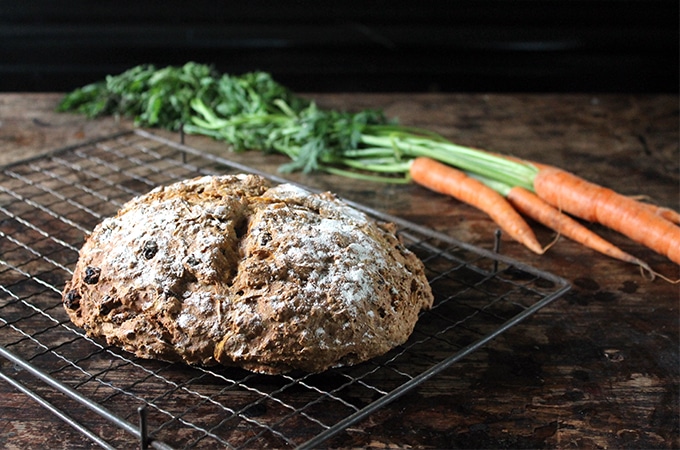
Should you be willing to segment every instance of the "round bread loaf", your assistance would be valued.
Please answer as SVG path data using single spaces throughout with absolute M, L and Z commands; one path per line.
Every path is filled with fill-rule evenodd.
M 289 184 L 270 187 L 264 178 L 252 175 L 204 176 L 155 189 L 126 203 L 115 217 L 108 218 L 95 227 L 82 247 L 74 273 L 63 292 L 63 304 L 72 321 L 91 335 L 142 357 L 204 365 L 221 364 L 240 367 L 257 372 L 274 374 L 298 370 L 317 373 L 332 367 L 358 363 L 381 354 L 406 341 L 414 327 L 420 311 L 431 306 L 433 299 L 422 262 L 399 242 L 392 224 L 378 223 L 328 193 L 314 194 Z

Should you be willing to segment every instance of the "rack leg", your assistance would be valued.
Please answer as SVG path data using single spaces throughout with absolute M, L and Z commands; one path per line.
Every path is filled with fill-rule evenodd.
M 148 448 L 148 435 L 147 437 L 148 432 L 147 421 L 147 411 L 145 406 L 140 406 L 138 409 L 139 419 L 140 441 L 140 449 L 144 450 Z
M 501 241 L 501 235 L 502 233 L 500 229 L 496 229 L 494 235 L 494 241 L 493 252 L 497 254 L 500 254 Z M 498 271 L 498 261 L 494 259 L 493 266 L 493 271 L 494 273 Z

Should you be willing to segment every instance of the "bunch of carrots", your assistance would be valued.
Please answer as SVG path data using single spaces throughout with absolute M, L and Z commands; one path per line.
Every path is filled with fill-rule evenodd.
M 569 215 L 606 226 L 667 257 L 676 264 L 680 264 L 680 214 L 673 210 L 642 202 L 581 178 L 576 175 L 552 166 L 526 162 L 537 169 L 532 181 L 533 189 L 517 186 L 512 186 L 490 179 L 469 174 L 429 158 L 420 157 L 411 161 L 410 172 L 413 181 L 437 192 L 451 196 L 485 211 L 508 234 L 534 252 L 541 254 L 545 251 L 522 216 L 526 216 L 571 239 L 589 248 L 616 259 L 637 265 L 652 275 L 657 275 L 645 262 L 610 243 Z
M 218 73 L 208 66 L 188 62 L 183 66 L 158 69 L 150 65 L 135 67 L 123 73 L 75 90 L 65 96 L 58 110 L 80 112 L 92 117 L 107 114 L 131 116 L 138 125 L 178 130 L 180 126 L 188 133 L 203 134 L 228 143 L 234 151 L 257 150 L 286 154 L 292 161 L 281 170 L 323 171 L 350 177 L 395 183 L 415 183 L 474 206 L 485 212 L 509 235 L 537 254 L 543 254 L 545 250 L 524 218 L 528 217 L 587 247 L 619 260 L 637 265 L 650 274 L 656 275 L 649 265 L 608 242 L 585 226 L 578 219 L 604 225 L 680 264 L 680 214 L 673 210 L 652 205 L 617 193 L 558 168 L 458 145 L 434 133 L 398 125 L 389 121 L 378 111 L 369 110 L 353 113 L 324 110 L 274 81 L 268 73 L 255 72 L 237 76 Z

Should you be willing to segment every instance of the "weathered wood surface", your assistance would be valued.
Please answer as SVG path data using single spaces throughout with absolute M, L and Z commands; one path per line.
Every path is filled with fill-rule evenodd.
M 573 289 L 563 297 L 457 365 L 434 378 L 328 443 L 332 447 L 501 448 L 675 448 L 680 447 L 678 285 L 644 279 L 635 267 L 608 259 L 561 238 L 545 256 L 537 256 L 504 239 L 501 252 L 572 281 Z M 626 194 L 649 196 L 662 205 L 678 209 L 680 178 L 677 98 L 671 96 L 597 95 L 486 95 L 326 94 L 314 96 L 321 106 L 344 109 L 381 108 L 402 123 L 435 130 L 461 143 L 559 165 Z M 495 225 L 482 213 L 414 186 L 386 186 L 357 182 L 326 175 L 295 175 L 298 180 L 437 229 L 484 248 L 492 248 Z M 53 113 L 59 94 L 0 94 L 0 165 L 106 134 L 131 125 L 111 118 L 89 121 L 74 115 Z M 4 448 L 91 448 L 92 444 L 8 385 L 0 381 L 0 446 Z M 680 277 L 677 266 L 616 234 L 595 227 L 607 237 L 673 279 Z M 283 158 L 248 153 L 226 156 L 272 172 Z M 187 137 L 188 144 L 207 151 L 224 152 L 224 145 L 202 138 Z M 555 236 L 539 226 L 538 235 L 545 244 Z

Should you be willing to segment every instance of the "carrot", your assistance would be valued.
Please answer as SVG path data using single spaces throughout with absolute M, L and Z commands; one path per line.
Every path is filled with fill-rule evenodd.
M 667 257 L 676 264 L 680 264 L 680 227 L 657 215 L 651 210 L 632 198 L 619 194 L 614 191 L 583 179 L 566 171 L 553 167 L 542 166 L 534 180 L 534 187 L 537 195 L 558 209 L 588 221 L 599 223 L 623 234 L 633 240 Z
M 655 214 L 677 225 L 680 225 L 680 213 L 670 208 L 664 207 L 649 203 L 642 202 L 640 203 L 643 207 L 647 208 Z
M 641 201 L 649 198 L 642 196 L 632 196 L 631 198 L 637 201 L 641 207 L 647 208 L 655 214 L 677 225 L 680 225 L 680 213 L 673 209 L 656 205 L 652 203 Z M 549 168 L 559 170 L 564 170 L 550 165 L 533 161 L 525 160 L 509 156 L 500 155 L 512 161 L 530 164 L 541 170 L 547 169 Z
M 535 253 L 540 254 L 544 252 L 534 233 L 521 216 L 517 213 L 503 196 L 474 178 L 469 177 L 463 172 L 452 167 L 427 157 L 415 157 L 410 164 L 409 173 L 414 182 L 433 191 L 450 196 L 477 208 L 485 212 L 506 232 L 514 239 L 521 243 Z
M 643 195 L 634 195 L 629 197 L 640 202 L 642 206 L 646 207 L 652 211 L 657 215 L 664 218 L 669 221 L 675 224 L 680 225 L 680 213 L 673 209 L 666 207 L 660 206 L 652 202 L 649 196 Z
M 651 273 L 651 269 L 645 262 L 622 250 L 546 202 L 530 191 L 518 186 L 514 186 L 506 194 L 506 198 L 516 210 L 528 217 L 533 219 L 558 233 L 567 237 L 584 246 L 613 258 L 640 266 Z

